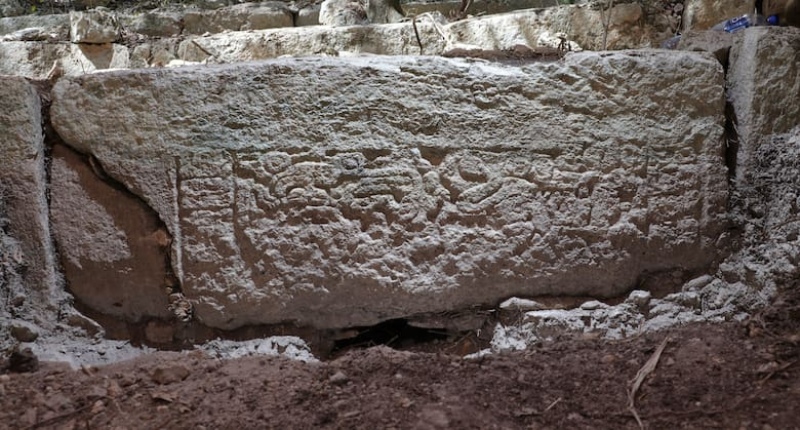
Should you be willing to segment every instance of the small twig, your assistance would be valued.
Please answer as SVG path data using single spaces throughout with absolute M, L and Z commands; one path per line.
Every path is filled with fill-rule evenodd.
M 787 369 L 799 361 L 795 360 L 784 364 L 774 370 L 769 372 L 765 377 L 758 381 L 759 384 L 762 384 L 773 377 L 774 376 L 779 372 L 781 372 Z
M 456 20 L 462 20 L 468 17 L 468 13 L 467 11 L 472 4 L 472 0 L 462 0 L 460 9 L 459 10 L 456 17 Z
M 427 17 L 431 22 L 437 32 L 442 38 L 446 45 L 450 45 L 450 41 L 431 14 L 430 12 L 426 12 L 412 17 L 412 27 L 413 27 L 418 45 L 420 48 L 420 54 L 423 50 L 423 46 L 419 34 L 417 27 L 417 22 L 418 18 Z
M 546 413 L 547 412 L 551 409 L 557 404 L 563 400 L 561 397 L 559 397 L 546 408 L 542 413 Z
M 643 423 L 635 407 L 635 400 L 637 392 L 646 378 L 654 371 L 669 340 L 669 336 L 662 341 L 662 342 L 651 357 L 637 373 L 635 377 L 632 381 L 632 385 L 628 395 L 629 401 L 628 410 L 632 413 L 638 424 L 640 429 L 644 429 Z
M 215 58 L 215 56 L 213 54 L 198 43 L 197 44 L 196 40 L 192 39 L 191 42 L 193 44 L 204 53 L 210 57 L 211 58 Z
M 417 20 L 418 16 L 416 14 L 412 19 L 412 25 L 418 45 L 420 49 L 420 53 L 422 53 L 423 49 L 422 43 L 419 34 L 417 27 Z
M 601 22 L 603 26 L 603 40 L 602 49 L 607 51 L 607 41 L 610 24 L 611 20 L 612 10 L 614 6 L 614 0 L 607 0 L 607 13 L 602 4 L 600 5 L 601 17 Z
M 457 339 L 454 343 L 443 350 L 449 352 L 455 350 L 459 345 L 462 341 L 467 340 L 470 336 L 474 334 L 474 333 L 470 331 L 465 334 Z
M 394 335 L 389 341 L 384 344 L 387 346 L 389 346 L 399 338 L 399 335 Z
M 64 413 L 56 416 L 36 423 L 27 428 L 31 430 L 50 425 L 67 418 L 71 417 L 89 409 L 93 406 L 93 402 L 87 405 L 69 412 Z

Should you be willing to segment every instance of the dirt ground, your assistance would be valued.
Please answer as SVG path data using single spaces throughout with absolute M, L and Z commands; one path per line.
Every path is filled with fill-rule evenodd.
M 102 367 L 75 370 L 44 362 L 36 372 L 0 374 L 0 429 L 219 429 L 388 428 L 431 429 L 604 428 L 611 429 L 640 428 L 629 406 L 629 391 L 637 374 L 652 357 L 655 367 L 636 392 L 634 407 L 647 429 L 703 428 L 758 429 L 791 429 L 800 427 L 800 284 L 782 293 L 774 306 L 743 323 L 687 326 L 617 342 L 587 339 L 555 341 L 525 352 L 503 354 L 468 360 L 454 355 L 393 350 L 383 346 L 351 350 L 330 361 L 308 364 L 282 358 L 254 357 L 223 361 L 195 353 L 162 352 Z M 662 355 L 656 351 L 667 338 Z

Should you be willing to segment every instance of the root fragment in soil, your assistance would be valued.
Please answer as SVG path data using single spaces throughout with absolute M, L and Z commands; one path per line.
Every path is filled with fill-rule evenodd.
M 628 409 L 636 420 L 640 429 L 644 430 L 644 425 L 635 407 L 635 399 L 638 391 L 646 378 L 654 371 L 657 366 L 661 356 L 670 338 L 666 337 L 643 367 L 638 371 L 635 377 L 632 381 L 632 384 L 628 394 L 628 398 L 629 402 Z

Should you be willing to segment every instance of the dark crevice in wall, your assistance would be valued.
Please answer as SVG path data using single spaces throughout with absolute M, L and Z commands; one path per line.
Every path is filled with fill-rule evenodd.
M 48 210 L 48 234 L 53 247 L 55 269 L 59 275 L 60 286 L 66 293 L 57 295 L 55 302 L 51 300 L 44 300 L 45 306 L 53 307 L 56 314 L 56 320 L 59 320 L 67 314 L 65 310 L 71 306 L 72 299 L 66 292 L 63 277 L 63 268 L 60 264 L 58 244 L 53 236 L 52 215 L 49 211 L 51 199 L 52 167 L 52 151 L 54 146 L 61 141 L 50 121 L 51 93 L 54 82 L 44 79 L 28 79 L 28 81 L 37 91 L 40 101 L 41 129 L 42 127 L 44 166 L 46 187 L 44 192 Z
M 725 146 L 725 161 L 729 178 L 735 178 L 738 159 L 739 143 L 738 124 L 734 104 L 728 97 L 728 90 L 727 86 L 730 63 L 730 54 L 731 48 L 729 47 L 716 54 L 718 59 L 723 67 L 723 74 L 725 90 L 725 102 L 724 113 L 725 121 L 723 135 Z
M 333 341 L 331 355 L 351 348 L 368 347 L 382 345 L 400 349 L 406 349 L 424 344 L 448 341 L 453 334 L 442 330 L 421 328 L 410 325 L 407 319 L 391 319 L 373 326 L 356 328 L 342 332 L 352 334 Z
M 729 178 L 735 178 L 736 174 L 736 168 L 738 160 L 739 142 L 739 136 L 737 130 L 737 125 L 738 127 L 734 106 L 730 101 L 726 101 L 725 110 L 725 127 L 724 131 L 725 151 L 725 161 Z

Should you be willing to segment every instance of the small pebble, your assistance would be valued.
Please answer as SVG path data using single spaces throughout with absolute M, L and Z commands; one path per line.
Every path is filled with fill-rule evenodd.
M 338 371 L 332 375 L 329 379 L 329 383 L 336 385 L 342 385 L 348 382 L 349 378 L 341 371 Z

